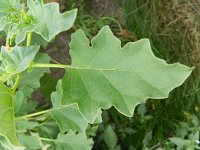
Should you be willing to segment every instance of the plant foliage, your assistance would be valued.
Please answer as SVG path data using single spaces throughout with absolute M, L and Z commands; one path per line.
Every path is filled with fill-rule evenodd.
M 190 74 L 193 69 L 177 63 L 173 64 L 169 64 L 153 55 L 148 38 L 135 42 L 131 42 L 122 47 L 119 39 L 115 37 L 108 26 L 103 27 L 96 36 L 90 41 L 81 29 L 73 33 L 70 45 L 70 52 L 72 59 L 72 65 L 56 64 L 51 64 L 48 55 L 39 53 L 40 45 L 35 44 L 32 39 L 35 33 L 48 42 L 61 32 L 71 28 L 75 20 L 77 9 L 61 13 L 59 11 L 58 3 L 49 3 L 45 4 L 40 1 L 28 0 L 27 4 L 22 4 L 17 0 L 0 0 L 0 29 L 6 33 L 6 46 L 1 47 L 0 90 L 0 148 L 5 150 L 10 149 L 25 149 L 88 150 L 92 148 L 93 140 L 85 134 L 89 124 L 94 124 L 102 122 L 101 113 L 102 109 L 108 109 L 113 106 L 121 113 L 129 117 L 133 116 L 134 108 L 139 104 L 149 98 L 160 99 L 168 97 L 170 91 L 182 84 Z M 55 91 L 51 95 L 52 108 L 48 109 L 41 107 L 37 108 L 37 103 L 30 100 L 32 92 L 40 87 L 39 79 L 51 68 L 65 68 L 65 74 L 63 79 L 59 80 Z M 107 132 L 113 132 L 110 127 Z

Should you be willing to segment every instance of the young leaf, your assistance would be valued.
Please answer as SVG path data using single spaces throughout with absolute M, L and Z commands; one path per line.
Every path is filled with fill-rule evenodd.
M 34 90 L 28 87 L 24 86 L 23 88 L 19 88 L 21 89 L 19 90 L 15 93 L 14 100 L 15 112 L 16 116 L 20 116 L 28 114 L 30 112 L 34 111 L 38 104 L 36 101 L 29 101 L 28 98 L 30 98 L 33 91 Z
M 62 132 L 63 133 L 69 130 L 77 131 L 81 132 L 85 132 L 86 129 L 88 124 L 87 122 L 82 116 L 78 109 L 76 103 L 75 105 L 63 106 L 61 104 L 62 93 L 63 93 L 61 85 L 61 81 L 59 81 L 57 87 L 57 91 L 53 92 L 51 96 L 51 99 L 53 104 L 53 108 L 51 112 L 51 113 L 53 117 L 59 125 L 60 129 Z
M 39 140 L 38 138 L 34 136 L 22 135 L 18 135 L 18 138 L 20 142 L 21 143 L 29 150 L 36 150 L 40 149 Z
M 2 31 L 6 25 L 11 23 L 12 21 L 10 15 L 6 14 L 0 14 L 1 15 L 0 18 L 0 31 Z
M 107 147 L 108 147 L 109 150 L 114 150 L 117 145 L 117 137 L 116 133 L 115 133 L 110 125 L 108 125 L 105 130 L 105 134 L 104 132 L 103 137 Z
M 40 126 L 39 123 L 31 121 L 25 120 L 16 120 L 16 128 L 18 132 L 25 132 L 30 129 L 32 129 L 38 126 Z
M 76 134 L 72 132 L 68 132 L 67 134 L 59 134 L 57 139 L 56 140 L 52 140 L 52 147 L 50 148 L 57 150 L 65 150 L 63 149 L 70 150 L 88 150 L 92 149 L 93 141 L 91 139 L 87 139 L 87 136 L 84 134 L 78 133 L 80 134 Z
M 8 50 L 7 48 L 3 46 L 1 49 L 2 59 L 2 60 L 8 71 L 9 73 L 10 69 L 12 71 L 14 70 L 16 74 L 21 72 L 27 69 L 30 63 L 31 62 L 32 62 L 39 50 L 39 46 L 31 46 L 21 47 L 15 46 L 12 50 Z
M 62 104 L 67 105 L 77 103 L 80 111 L 85 118 L 90 122 L 93 122 L 98 111 L 102 108 L 107 109 L 113 106 L 121 113 L 130 117 L 133 115 L 134 109 L 138 104 L 145 101 L 146 99 L 151 98 L 158 99 L 167 98 L 170 91 L 181 85 L 190 74 L 192 69 L 178 63 L 172 64 L 167 64 L 162 60 L 154 56 L 150 46 L 149 40 L 145 39 L 129 43 L 122 48 L 120 40 L 114 36 L 109 27 L 107 26 L 102 28 L 96 37 L 92 39 L 91 44 L 85 35 L 82 30 L 78 30 L 75 34 L 73 34 L 71 43 L 70 43 L 72 62 L 66 73 L 62 82 L 63 92 Z
M 77 13 L 77 9 L 76 9 L 62 13 L 62 15 L 59 11 L 59 4 L 57 3 L 51 3 L 43 4 L 43 3 L 38 1 L 28 0 L 28 5 L 29 9 L 27 14 L 31 17 L 32 21 L 33 27 L 32 31 L 36 32 L 36 33 L 41 35 L 46 41 L 51 41 L 53 37 L 54 37 L 59 33 L 63 31 L 65 31 L 71 28 L 75 20 Z
M 13 97 L 12 91 L 2 83 L 0 81 L 0 135 L 2 135 L 6 137 L 13 145 L 17 146 L 19 145 L 18 141 L 16 137 L 16 132 L 15 125 L 14 114 Z
M 21 6 L 20 0 L 0 0 L 0 12 L 4 12 L 9 13 L 17 11 L 20 11 L 22 8 L 22 4 Z
M 32 62 L 35 56 L 39 50 L 39 46 L 35 46 L 21 47 L 16 46 L 10 50 L 9 51 L 6 47 L 2 46 L 1 49 L 1 62 L 2 62 L 0 70 L 0 81 L 6 82 L 4 81 L 6 81 L 13 76 L 27 69 L 30 63 L 31 62 Z

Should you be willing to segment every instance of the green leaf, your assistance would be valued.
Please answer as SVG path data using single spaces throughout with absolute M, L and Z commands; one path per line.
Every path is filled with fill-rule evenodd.
M 11 90 L 2 83 L 0 81 L 0 134 L 6 136 L 12 144 L 16 146 L 19 145 L 18 141 L 16 137 L 16 132 L 15 125 L 14 114 L 13 99 L 13 95 Z
M 194 144 L 194 142 L 190 140 L 186 140 L 178 137 L 173 137 L 168 139 L 170 140 L 170 141 L 176 145 L 179 149 L 183 149 L 183 148 Z
M 170 91 L 179 86 L 185 81 L 192 71 L 192 69 L 178 63 L 172 64 L 167 64 L 162 60 L 156 57 L 153 53 L 150 46 L 149 40 L 144 39 L 126 44 L 122 49 L 120 40 L 114 36 L 109 27 L 107 26 L 102 28 L 96 37 L 91 40 L 91 47 L 89 41 L 82 30 L 78 30 L 72 37 L 72 40 L 70 44 L 70 53 L 72 58 L 72 62 L 67 71 L 62 82 L 63 92 L 62 105 L 78 104 L 79 109 L 82 114 L 89 122 L 93 122 L 96 115 L 101 108 L 107 109 L 113 106 L 121 113 L 129 117 L 133 116 L 134 108 L 139 104 L 149 98 L 158 99 L 167 98 Z
M 39 89 L 42 94 L 47 97 L 50 98 L 51 93 L 54 91 L 55 91 L 55 89 L 58 79 L 57 79 L 51 75 L 46 73 L 47 74 L 43 74 L 45 75 L 40 79 L 40 83 L 41 85 Z
M 0 149 L 3 150 L 24 150 L 25 148 L 21 146 L 16 146 L 11 143 L 10 142 L 8 138 L 2 135 L 0 135 Z
M 114 149 L 117 145 L 117 137 L 116 133 L 115 133 L 110 125 L 109 124 L 106 128 L 105 133 L 104 132 L 103 137 L 107 147 L 108 147 L 109 150 L 114 150 Z
M 38 138 L 34 136 L 22 135 L 18 135 L 18 138 L 20 142 L 21 143 L 29 150 L 35 150 L 40 149 L 39 140 Z
M 62 106 L 61 103 L 62 93 L 63 93 L 61 85 L 61 79 L 58 83 L 57 87 L 57 91 L 53 92 L 51 96 L 52 104 L 53 104 L 53 108 L 51 112 L 51 113 L 53 117 L 59 125 L 61 131 L 64 133 L 69 130 L 77 131 L 81 132 L 85 132 L 86 129 L 88 125 L 87 121 L 84 119 L 78 109 L 76 104 L 74 105 L 70 105 Z
M 32 129 L 40 125 L 39 124 L 39 123 L 31 121 L 25 120 L 16 120 L 16 127 L 17 131 L 24 132 L 25 132 L 30 129 Z
M 6 81 L 13 76 L 27 69 L 30 63 L 32 62 L 39 50 L 39 46 L 30 46 L 22 47 L 16 46 L 10 49 L 5 48 L 7 47 L 2 46 L 1 49 L 1 56 L 2 66 L 3 64 L 2 70 L 0 74 L 0 81 L 6 82 L 4 81 Z
M 36 88 L 40 87 L 40 78 L 45 74 L 43 73 L 49 72 L 49 69 L 47 68 L 33 68 L 31 72 L 23 72 L 22 74 L 22 78 L 23 80 L 21 81 L 19 86 L 20 88 L 24 86 L 32 88 Z M 49 63 L 50 61 L 50 57 L 46 54 L 38 53 L 35 58 L 34 61 L 34 62 L 39 63 Z
M 20 116 L 25 115 L 33 111 L 34 111 L 38 104 L 36 101 L 33 101 L 29 100 L 30 97 L 33 91 L 34 90 L 28 87 L 25 86 L 19 90 L 15 93 L 14 100 L 15 112 L 16 116 Z
M 60 131 L 58 126 L 54 120 L 50 120 L 50 121 L 42 123 L 39 127 L 38 125 L 38 131 L 40 136 L 42 137 L 51 139 L 55 139 Z
M 19 73 L 27 69 L 29 65 L 34 59 L 39 50 L 40 47 L 36 45 L 37 46 L 28 46 L 22 47 L 16 46 L 11 50 L 9 50 L 5 47 L 4 46 L 1 48 L 2 60 L 5 66 L 10 70 L 15 70 L 16 73 Z
M 0 15 L 0 31 L 2 31 L 6 25 L 10 24 L 12 21 L 10 15 L 4 14 L 5 13 L 0 13 L 1 17 Z
M 36 33 L 41 35 L 46 41 L 51 41 L 53 37 L 54 37 L 58 34 L 63 31 L 65 31 L 71 28 L 75 20 L 77 13 L 77 9 L 76 9 L 62 13 L 62 15 L 59 11 L 59 4 L 57 3 L 50 3 L 44 4 L 38 1 L 28 0 L 28 5 L 29 9 L 27 14 L 31 17 L 32 21 L 33 27 L 32 31 L 36 32 Z
M 52 140 L 52 146 L 53 148 L 51 149 L 58 150 L 65 150 L 63 149 L 70 150 L 91 150 L 92 148 L 93 141 L 91 139 L 87 139 L 87 136 L 84 134 L 78 133 L 80 134 L 76 134 L 72 132 L 68 132 L 67 134 L 59 134 L 57 139 L 56 140 Z
M 20 0 L 0 0 L 0 12 L 4 12 L 9 13 L 17 11 L 20 11 L 22 8 L 22 4 L 21 6 Z

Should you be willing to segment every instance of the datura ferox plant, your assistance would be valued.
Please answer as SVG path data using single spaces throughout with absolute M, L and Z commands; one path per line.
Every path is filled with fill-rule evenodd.
M 41 46 L 49 42 L 58 34 L 71 28 L 75 20 L 77 13 L 76 9 L 60 13 L 58 3 L 44 3 L 40 0 L 27 0 L 26 4 L 18 0 L 0 0 L 0 31 L 6 35 L 6 45 L 1 47 L 0 60 L 0 150 L 40 149 L 61 150 L 90 150 L 93 144 L 93 140 L 85 134 L 89 124 L 96 124 L 102 122 L 101 115 L 102 110 L 108 109 L 113 106 L 121 113 L 128 117 L 133 116 L 134 108 L 140 103 L 150 98 L 155 99 L 160 99 L 167 98 L 170 91 L 182 84 L 191 73 L 193 69 L 178 63 L 168 64 L 155 56 L 151 49 L 149 39 L 142 39 L 138 41 L 129 43 L 122 47 L 119 39 L 115 37 L 108 26 L 103 27 L 93 39 L 89 40 L 81 29 L 72 34 L 70 45 L 70 52 L 72 63 L 69 65 L 54 63 L 50 63 L 50 57 L 46 54 L 39 51 Z M 31 101 L 31 94 L 40 87 L 40 79 L 45 73 L 49 73 L 49 68 L 65 68 L 65 76 L 57 82 L 56 90 L 52 92 L 50 97 L 52 105 L 51 109 L 43 107 L 38 108 L 36 101 Z

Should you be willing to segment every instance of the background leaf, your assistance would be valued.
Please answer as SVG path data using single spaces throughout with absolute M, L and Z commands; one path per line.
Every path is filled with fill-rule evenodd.
M 32 101 L 28 99 L 30 98 L 33 91 L 34 90 L 28 87 L 24 86 L 23 88 L 19 88 L 21 89 L 15 93 L 14 100 L 15 112 L 16 116 L 20 116 L 25 115 L 33 111 L 34 111 L 38 104 L 36 101 Z
M 169 92 L 175 88 L 181 85 L 190 74 L 192 69 L 178 63 L 169 65 L 162 60 L 155 57 L 151 50 L 149 40 L 145 39 L 130 43 L 121 48 L 121 41 L 114 36 L 109 27 L 106 26 L 102 28 L 96 37 L 92 39 L 90 47 L 89 41 L 82 30 L 78 30 L 72 37 L 72 40 L 70 44 L 71 51 L 70 52 L 72 59 L 72 63 L 66 73 L 62 82 L 63 92 L 62 104 L 70 105 L 69 104 L 77 103 L 82 114 L 89 122 L 93 122 L 98 111 L 102 108 L 107 109 L 113 106 L 121 113 L 130 117 L 133 115 L 134 109 L 138 104 L 149 98 L 159 99 L 168 97 Z
M 91 139 L 87 139 L 87 136 L 84 134 L 78 133 L 80 134 L 76 134 L 72 132 L 68 132 L 67 134 L 59 134 L 57 139 L 52 141 L 52 147 L 50 148 L 58 150 L 65 150 L 63 149 L 70 150 L 88 150 L 92 149 L 92 147 L 93 141 Z
M 21 143 L 29 150 L 35 150 L 40 149 L 39 140 L 38 138 L 34 136 L 22 135 L 18 135 L 18 138 L 20 142 Z
M 20 11 L 22 8 L 22 3 L 21 5 L 20 0 L 0 0 L 0 12 L 4 12 L 9 13 L 16 11 Z

